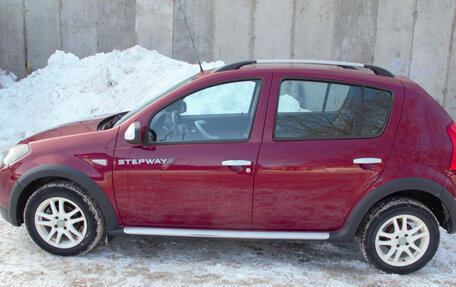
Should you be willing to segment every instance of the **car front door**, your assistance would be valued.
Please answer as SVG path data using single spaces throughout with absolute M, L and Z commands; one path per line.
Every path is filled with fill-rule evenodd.
M 135 146 L 124 142 L 123 137 L 119 136 L 119 144 L 116 153 L 116 197 L 122 219 L 126 226 L 149 226 L 250 229 L 252 212 L 253 174 L 260 146 L 269 92 L 270 74 L 264 77 L 236 79 L 208 84 L 173 98 L 166 104 L 150 113 L 145 134 L 145 144 Z
M 301 78 L 296 78 L 296 74 L 276 73 L 274 77 L 265 128 L 264 140 L 259 155 L 254 192 L 253 229 L 278 229 L 316 231 L 334 231 L 342 227 L 345 219 L 352 207 L 362 194 L 376 181 L 387 163 L 393 144 L 400 117 L 403 95 L 403 88 L 393 83 L 385 84 L 386 88 L 376 88 L 374 83 L 345 83 L 336 78 L 329 80 L 313 79 L 306 75 Z

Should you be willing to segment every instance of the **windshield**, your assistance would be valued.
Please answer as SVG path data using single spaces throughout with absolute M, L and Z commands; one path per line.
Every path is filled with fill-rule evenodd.
M 134 115 L 148 106 L 157 100 L 158 100 L 172 92 L 177 89 L 191 82 L 197 78 L 197 74 L 192 76 L 180 82 L 164 92 L 146 101 L 141 105 L 126 114 L 119 120 L 118 120 L 114 126 L 115 127 L 121 124 L 132 117 Z

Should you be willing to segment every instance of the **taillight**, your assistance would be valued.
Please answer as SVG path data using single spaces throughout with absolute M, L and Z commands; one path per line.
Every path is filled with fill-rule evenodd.
M 450 168 L 452 170 L 456 170 L 456 123 L 454 122 L 453 122 L 447 127 L 447 131 L 451 140 L 453 149 L 452 150 L 452 155 L 451 159 Z

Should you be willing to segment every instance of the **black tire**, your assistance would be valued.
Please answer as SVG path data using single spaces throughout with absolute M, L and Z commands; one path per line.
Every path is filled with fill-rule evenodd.
M 358 239 L 360 244 L 360 248 L 366 261 L 374 267 L 387 273 L 406 274 L 414 272 L 425 266 L 433 257 L 438 249 L 440 237 L 438 223 L 436 217 L 426 206 L 419 202 L 408 198 L 393 198 L 382 202 L 375 207 L 366 217 L 363 221 L 358 232 Z M 404 230 L 403 222 L 406 222 Z
M 96 203 L 83 188 L 74 183 L 66 181 L 55 181 L 47 184 L 38 189 L 29 199 L 27 202 L 24 213 L 25 224 L 30 237 L 41 248 L 50 253 L 63 256 L 82 255 L 94 248 L 105 235 L 105 222 L 101 211 Z

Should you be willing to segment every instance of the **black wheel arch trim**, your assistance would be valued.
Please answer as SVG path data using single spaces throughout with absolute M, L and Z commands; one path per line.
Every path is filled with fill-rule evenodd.
M 408 190 L 415 190 L 429 193 L 439 199 L 448 211 L 449 218 L 448 231 L 450 233 L 456 233 L 456 201 L 452 194 L 442 186 L 430 180 L 419 178 L 404 178 L 389 182 L 375 189 L 365 196 L 356 206 L 351 213 L 344 228 L 337 232 L 330 234 L 329 241 L 334 241 L 349 242 L 354 240 L 358 227 L 361 222 L 371 207 L 381 200 L 395 193 Z
M 73 168 L 67 166 L 52 164 L 37 167 L 30 170 L 23 174 L 16 182 L 13 187 L 9 198 L 7 219 L 13 226 L 20 226 L 21 224 L 18 217 L 17 210 L 20 197 L 25 187 L 27 187 L 32 182 L 41 178 L 52 177 L 56 177 L 73 181 L 85 188 L 98 204 L 102 212 L 106 222 L 107 231 L 119 229 L 119 225 L 115 211 L 110 201 L 107 196 L 97 183 L 88 176 L 82 172 Z

